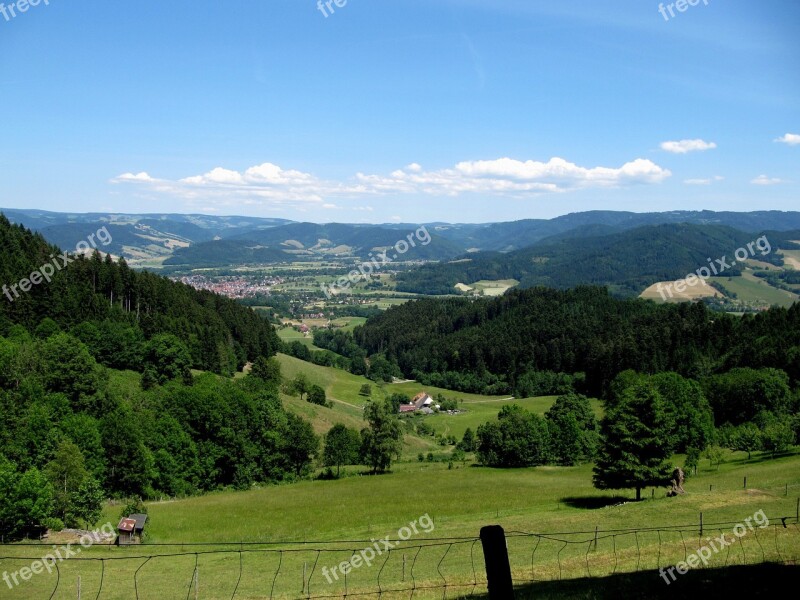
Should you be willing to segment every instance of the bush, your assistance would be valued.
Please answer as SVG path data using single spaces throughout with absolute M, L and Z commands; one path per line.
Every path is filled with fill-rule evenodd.
M 64 523 L 60 518 L 50 517 L 52 518 L 45 519 L 43 523 L 42 523 L 45 528 L 54 532 L 58 532 L 62 531 L 65 527 Z

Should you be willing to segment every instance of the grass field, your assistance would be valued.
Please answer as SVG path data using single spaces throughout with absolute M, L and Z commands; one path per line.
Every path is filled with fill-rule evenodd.
M 290 327 L 277 330 L 278 337 L 283 341 L 289 343 L 297 341 L 307 346 L 313 350 L 320 350 L 313 343 L 313 336 L 308 336 Z
M 507 280 L 483 280 L 472 283 L 468 285 L 460 283 L 455 286 L 459 291 L 469 293 L 473 295 L 490 296 L 501 296 L 510 289 L 519 285 L 519 281 L 512 279 Z
M 707 297 L 722 296 L 722 294 L 703 280 L 699 280 L 699 283 L 693 286 L 687 286 L 681 294 L 674 289 L 675 281 L 670 281 L 660 282 L 652 285 L 643 291 L 640 295 L 641 298 L 653 300 L 659 302 L 682 302 Z
M 783 250 L 781 253 L 784 259 L 785 266 L 791 269 L 800 270 L 800 250 Z M 800 242 L 794 242 L 799 244 Z
M 199 574 L 199 599 L 230 598 L 238 580 L 237 599 L 268 598 L 274 582 L 276 597 L 301 597 L 303 582 L 311 579 L 314 594 L 343 594 L 343 582 L 328 584 L 321 574 L 322 566 L 332 567 L 370 544 L 369 539 L 397 538 L 400 528 L 429 515 L 434 527 L 391 552 L 382 566 L 362 567 L 348 579 L 349 593 L 401 583 L 403 558 L 407 561 L 406 584 L 413 561 L 415 582 L 418 586 L 447 584 L 451 586 L 478 581 L 479 592 L 483 583 L 481 547 L 473 541 L 483 525 L 500 524 L 505 528 L 515 581 L 562 578 L 608 575 L 616 566 L 617 572 L 645 571 L 672 564 L 707 542 L 698 536 L 700 512 L 706 524 L 705 536 L 731 534 L 732 525 L 718 526 L 714 523 L 739 523 L 763 509 L 770 518 L 794 516 L 800 488 L 800 454 L 764 461 L 741 454 L 730 455 L 717 471 L 704 460 L 698 474 L 686 482 L 687 495 L 669 500 L 660 489 L 654 498 L 637 503 L 592 488 L 590 466 L 502 470 L 465 466 L 449 470 L 444 464 L 406 464 L 383 476 L 350 477 L 336 481 L 310 481 L 233 493 L 218 493 L 180 501 L 149 504 L 150 520 L 148 545 L 118 549 L 95 547 L 80 555 L 93 561 L 61 563 L 58 598 L 75 598 L 79 574 L 84 596 L 94 598 L 100 585 L 101 562 L 105 570 L 102 599 L 133 598 L 136 586 L 141 599 L 190 597 L 195 564 Z M 788 530 L 779 527 L 751 533 L 740 542 L 730 563 L 798 558 L 800 537 L 791 521 Z M 56 574 L 41 574 L 13 591 L 1 585 L 0 598 L 48 598 L 56 583 Z M 697 524 L 694 533 L 657 532 L 602 534 L 609 531 Z M 43 547 L 3 547 L 3 555 L 35 558 L 47 551 Z M 2 558 L 0 571 L 16 571 L 31 561 Z M 416 598 L 442 598 L 442 589 L 415 593 Z M 108 507 L 102 522 L 118 520 L 119 507 Z M 600 531 L 597 548 L 588 553 L 596 526 Z M 551 586 L 553 591 L 536 597 L 557 597 L 561 586 Z M 309 548 L 289 542 L 315 541 Z M 551 533 L 544 537 L 512 532 Z M 165 554 L 182 554 L 163 558 L 147 558 Z M 260 546 L 241 546 L 245 542 L 264 544 Z M 749 489 L 742 489 L 745 475 Z
M 764 281 L 747 272 L 743 272 L 742 277 L 715 277 L 710 280 L 720 283 L 729 291 L 737 294 L 739 300 L 756 305 L 770 306 L 775 305 L 783 307 L 788 307 L 798 300 L 798 296 L 787 291 L 774 288 Z
M 314 365 L 286 355 L 278 355 L 283 374 L 288 379 L 292 379 L 300 372 L 305 373 L 311 382 L 324 388 L 328 397 L 335 404 L 332 409 L 313 406 L 298 399 L 284 396 L 284 401 L 294 410 L 311 421 L 317 432 L 324 433 L 335 423 L 339 414 L 347 426 L 360 428 L 364 425 L 362 420 L 359 424 L 353 422 L 353 418 L 358 418 L 368 398 L 360 394 L 361 387 L 366 383 L 372 387 L 372 399 L 381 400 L 394 393 L 399 393 L 411 398 L 423 390 L 433 396 L 440 394 L 446 397 L 461 400 L 459 407 L 463 412 L 456 414 L 439 413 L 434 415 L 406 417 L 415 421 L 424 421 L 434 429 L 436 433 L 461 439 L 468 427 L 474 431 L 482 424 L 494 419 L 504 405 L 518 404 L 536 414 L 543 415 L 554 403 L 555 397 L 547 397 L 516 399 L 505 396 L 487 396 L 457 392 L 413 382 L 382 385 L 338 369 Z M 413 460 L 420 451 L 444 452 L 431 437 L 419 438 L 407 437 L 405 456 Z M 592 400 L 593 407 L 598 418 L 603 413 L 600 401 Z
M 645 490 L 643 502 L 631 502 L 633 491 L 601 492 L 592 487 L 592 465 L 504 470 L 476 466 L 470 462 L 417 462 L 415 453 L 438 448 L 431 440 L 407 435 L 404 455 L 385 476 L 368 476 L 364 467 L 345 467 L 345 477 L 335 481 L 315 480 L 148 504 L 150 519 L 145 545 L 123 548 L 97 546 L 83 551 L 78 559 L 60 563 L 58 573 L 42 573 L 12 590 L 0 581 L 0 599 L 47 598 L 76 599 L 79 580 L 85 598 L 99 597 L 107 600 L 193 598 L 196 567 L 197 598 L 212 600 L 349 596 L 383 590 L 382 598 L 409 598 L 410 591 L 394 594 L 384 590 L 417 588 L 414 598 L 458 598 L 458 592 L 485 591 L 482 549 L 477 537 L 483 525 L 500 524 L 506 530 L 514 582 L 589 579 L 567 583 L 540 583 L 525 587 L 520 597 L 552 598 L 595 597 L 595 587 L 610 595 L 617 589 L 663 589 L 656 568 L 675 564 L 707 543 L 708 536 L 731 535 L 732 526 L 763 510 L 777 527 L 754 531 L 737 543 L 734 553 L 716 556 L 710 566 L 781 561 L 800 558 L 800 531 L 792 518 L 784 529 L 777 517 L 795 517 L 800 495 L 800 451 L 772 460 L 757 454 L 749 461 L 745 453 L 729 453 L 719 468 L 702 459 L 698 474 L 687 479 L 685 496 L 666 498 L 664 489 Z M 282 396 L 285 406 L 309 419 L 320 434 L 338 422 L 360 428 L 365 397 L 358 394 L 365 378 L 278 355 L 286 378 L 303 371 L 335 400 L 333 408 L 315 406 L 294 397 Z M 422 390 L 464 399 L 465 414 L 424 417 L 441 433 L 457 435 L 494 417 L 503 405 L 515 401 L 541 415 L 554 402 L 552 397 L 515 400 L 451 392 L 409 382 L 372 388 L 374 398 L 398 391 L 410 395 Z M 433 526 L 397 546 L 377 563 L 351 572 L 345 589 L 343 580 L 328 582 L 322 574 L 385 536 L 396 542 L 402 528 L 428 516 Z M 14 573 L 52 550 L 52 545 L 0 546 L 0 572 Z M 138 385 L 137 373 L 119 373 L 111 383 L 120 389 Z M 108 505 L 99 524 L 118 522 L 120 507 Z M 736 579 L 729 569 L 718 576 L 727 581 Z M 704 537 L 698 536 L 702 512 Z M 600 402 L 592 401 L 598 415 Z

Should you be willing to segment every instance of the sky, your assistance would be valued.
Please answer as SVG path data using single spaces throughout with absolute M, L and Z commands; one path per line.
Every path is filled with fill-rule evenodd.
M 119 2 L 104 0 L 0 0 L 0 206 L 69 212 L 190 213 L 275 217 L 314 222 L 483 222 L 550 217 L 587 210 L 800 210 L 800 3 L 795 0 L 692 0 L 693 4 L 644 0 L 365 0 L 187 0 Z

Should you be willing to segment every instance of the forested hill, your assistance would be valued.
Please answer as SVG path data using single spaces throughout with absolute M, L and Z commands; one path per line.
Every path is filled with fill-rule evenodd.
M 667 224 L 643 227 L 609 235 L 571 236 L 549 242 L 545 240 L 536 245 L 507 254 L 493 253 L 479 253 L 460 261 L 427 266 L 398 275 L 398 291 L 428 294 L 453 294 L 458 283 L 470 284 L 477 281 L 517 279 L 522 288 L 545 286 L 563 289 L 583 285 L 605 285 L 616 295 L 629 296 L 636 295 L 653 283 L 683 277 L 706 265 L 709 258 L 732 257 L 735 250 L 755 240 L 757 235 L 718 225 Z M 770 262 L 781 261 L 773 246 L 771 254 L 764 256 L 759 252 L 753 258 Z M 738 275 L 741 269 L 738 264 L 727 271 L 727 275 Z
M 281 344 L 272 326 L 255 312 L 221 296 L 192 288 L 146 272 L 134 272 L 121 258 L 115 263 L 108 254 L 103 259 L 98 251 L 89 258 L 72 256 L 72 262 L 59 270 L 64 261 L 59 250 L 22 226 L 13 225 L 0 214 L 0 285 L 5 285 L 0 301 L 0 335 L 5 335 L 13 325 L 21 325 L 32 332 L 48 317 L 64 330 L 70 330 L 91 348 L 99 362 L 117 368 L 141 370 L 144 342 L 158 335 L 172 334 L 188 348 L 191 367 L 226 374 L 259 357 L 273 355 Z M 55 271 L 50 282 L 42 281 L 27 292 L 10 289 L 39 270 Z M 54 268 L 41 269 L 49 264 Z
M 796 383 L 800 378 L 800 303 L 789 309 L 773 309 L 757 315 L 740 317 L 710 312 L 703 304 L 659 305 L 648 301 L 615 299 L 603 288 L 582 287 L 567 291 L 547 289 L 513 290 L 492 300 L 446 299 L 423 299 L 392 308 L 354 331 L 355 340 L 369 355 L 382 354 L 405 375 L 427 384 L 471 392 L 511 394 L 521 397 L 550 393 L 561 384 L 553 379 L 559 373 L 569 387 L 572 374 L 582 373 L 575 382 L 591 394 L 602 394 L 616 375 L 627 368 L 646 373 L 673 371 L 697 378 L 738 367 L 768 367 L 785 370 Z
M 390 248 L 416 230 L 417 226 L 384 226 L 337 224 L 294 223 L 255 231 L 250 231 L 220 240 L 208 241 L 177 250 L 173 256 L 163 263 L 167 266 L 177 266 L 194 268 L 227 266 L 231 264 L 275 263 L 288 262 L 302 257 L 331 255 L 340 256 L 350 255 L 365 258 L 376 253 L 378 248 Z M 414 246 L 402 259 L 411 261 L 432 260 L 446 260 L 465 253 L 464 247 L 432 232 L 428 232 L 429 238 L 420 236 Z

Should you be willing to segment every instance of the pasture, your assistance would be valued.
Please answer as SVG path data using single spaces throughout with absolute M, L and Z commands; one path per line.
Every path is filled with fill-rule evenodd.
M 397 538 L 400 529 L 428 514 L 434 527 L 398 546 L 381 563 L 353 571 L 348 581 L 348 594 L 412 584 L 424 589 L 429 584 L 437 589 L 416 591 L 416 598 L 441 598 L 443 581 L 450 587 L 447 598 L 457 597 L 456 591 L 485 590 L 481 545 L 474 541 L 483 525 L 499 524 L 505 527 L 515 581 L 570 579 L 618 572 L 653 571 L 639 575 L 658 579 L 657 566 L 672 565 L 708 542 L 698 536 L 701 512 L 706 525 L 705 536 L 718 536 L 762 510 L 779 526 L 745 535 L 729 557 L 717 556 L 732 565 L 798 557 L 800 538 L 791 520 L 785 531 L 776 517 L 794 517 L 800 488 L 800 454 L 770 460 L 734 453 L 718 468 L 703 460 L 698 475 L 687 479 L 685 497 L 665 498 L 663 488 L 640 503 L 631 502 L 632 491 L 598 492 L 591 485 L 591 465 L 502 470 L 463 465 L 449 469 L 442 463 L 404 464 L 383 476 L 352 476 L 336 481 L 308 481 L 241 492 L 220 492 L 190 499 L 149 504 L 150 526 L 146 545 L 115 549 L 104 545 L 82 551 L 80 559 L 60 563 L 57 598 L 75 598 L 79 575 L 84 596 L 95 598 L 103 576 L 103 599 L 194 597 L 194 574 L 197 567 L 198 599 L 239 598 L 286 598 L 345 593 L 342 581 L 327 583 L 320 569 L 337 565 L 376 539 Z M 57 585 L 56 574 L 41 573 L 13 590 L 0 586 L 0 599 L 48 598 Z M 0 571 L 15 572 L 50 548 L 38 546 L 3 547 Z M 108 506 L 100 522 L 117 522 L 119 506 Z M 670 530 L 679 524 L 695 528 L 686 533 Z M 599 530 L 597 547 L 591 546 L 596 526 Z
M 736 294 L 738 299 L 752 305 L 769 306 L 775 305 L 787 308 L 798 300 L 798 296 L 790 292 L 772 287 L 766 282 L 747 272 L 743 272 L 741 277 L 715 277 L 710 280 L 720 283 L 729 291 Z

